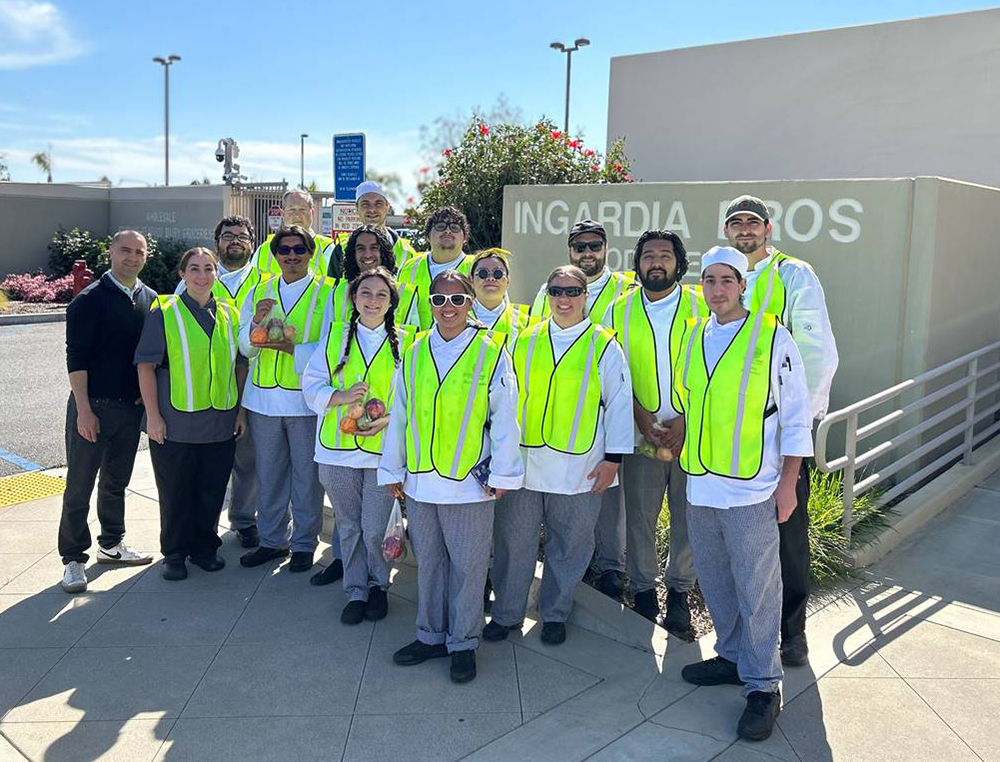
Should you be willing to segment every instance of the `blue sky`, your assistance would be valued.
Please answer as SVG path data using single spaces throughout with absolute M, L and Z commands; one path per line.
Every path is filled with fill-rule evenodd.
M 529 119 L 547 115 L 562 123 L 566 57 L 549 49 L 549 43 L 588 36 L 593 44 L 574 55 L 570 131 L 582 131 L 587 143 L 600 149 L 605 145 L 609 70 L 612 56 L 992 7 L 958 0 L 845 0 L 836 4 L 780 2 L 686 4 L 636 0 L 611 13 L 609 2 L 546 3 L 511 0 L 501 3 L 447 2 L 229 2 L 225 0 L 156 2 L 0 0 L 0 147 L 15 182 L 45 179 L 29 161 L 32 154 L 52 147 L 55 181 L 92 181 L 103 175 L 127 185 L 163 182 L 163 70 L 151 58 L 175 53 L 184 59 L 171 69 L 171 183 L 182 184 L 206 176 L 219 183 L 221 171 L 213 156 L 218 138 L 232 136 L 241 144 L 243 171 L 256 180 L 299 179 L 299 134 L 306 131 L 306 180 L 332 188 L 331 137 L 334 132 L 364 131 L 368 136 L 369 167 L 398 172 L 409 187 L 426 158 L 419 155 L 419 127 L 438 117 L 490 106 L 501 93 Z

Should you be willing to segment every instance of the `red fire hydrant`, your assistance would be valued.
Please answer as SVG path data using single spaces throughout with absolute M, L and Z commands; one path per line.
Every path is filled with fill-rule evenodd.
M 94 273 L 87 266 L 85 259 L 75 259 L 72 269 L 73 281 L 73 292 L 74 298 L 82 290 L 93 281 Z

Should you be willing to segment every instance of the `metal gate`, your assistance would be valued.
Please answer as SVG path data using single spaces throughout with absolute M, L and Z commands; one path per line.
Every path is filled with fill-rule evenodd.
M 262 242 L 271 231 L 268 226 L 268 211 L 271 206 L 280 206 L 282 198 L 288 187 L 286 181 L 265 183 L 244 183 L 231 186 L 229 197 L 229 207 L 225 215 L 243 215 L 252 221 L 258 243 Z

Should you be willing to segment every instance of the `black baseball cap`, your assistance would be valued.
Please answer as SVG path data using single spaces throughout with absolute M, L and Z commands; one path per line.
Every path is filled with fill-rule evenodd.
M 568 241 L 570 244 L 575 237 L 584 233 L 594 233 L 600 236 L 606 243 L 607 239 L 607 235 L 603 225 L 593 220 L 588 219 L 575 223 L 569 232 Z
M 766 223 L 769 219 L 769 213 L 766 206 L 762 200 L 754 196 L 748 195 L 742 195 L 732 201 L 726 209 L 725 220 L 726 224 L 734 216 L 738 214 L 749 214 L 756 217 Z

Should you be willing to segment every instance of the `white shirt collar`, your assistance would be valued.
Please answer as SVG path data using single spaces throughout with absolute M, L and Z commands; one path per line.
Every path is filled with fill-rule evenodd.
M 387 334 L 386 328 L 384 323 L 374 329 L 369 328 L 359 321 L 356 327 L 358 333 L 375 338 L 384 338 Z
M 106 274 L 110 281 L 128 296 L 132 299 L 135 294 L 142 286 L 141 281 L 137 278 L 134 286 L 131 290 L 115 278 L 109 269 Z
M 505 294 L 503 301 L 495 309 L 491 310 L 485 307 L 482 303 L 477 300 L 474 301 L 474 312 L 476 316 L 485 323 L 489 321 L 494 322 L 500 318 L 509 305 L 509 300 Z
M 589 293 L 593 293 L 596 291 L 600 291 L 608 282 L 611 276 L 611 271 L 606 265 L 598 279 L 588 284 L 587 288 Z
M 574 337 L 584 332 L 591 324 L 588 318 L 584 317 L 580 322 L 567 328 L 563 328 L 558 325 L 554 319 L 550 319 L 550 326 L 549 328 L 550 334 L 559 334 L 568 337 Z
M 751 268 L 748 272 L 756 272 L 765 268 L 769 264 L 778 251 L 773 247 L 767 245 L 766 250 L 768 252 L 767 256 Z

